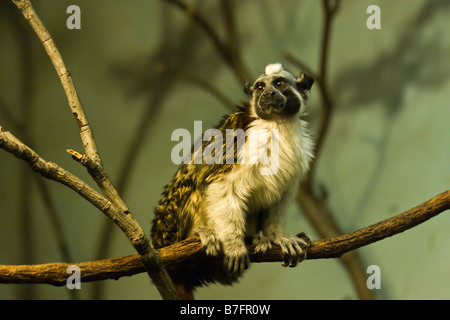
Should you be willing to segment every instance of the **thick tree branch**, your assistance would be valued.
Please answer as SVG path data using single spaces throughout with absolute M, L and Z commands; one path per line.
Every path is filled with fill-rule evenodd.
M 402 232 L 418 225 L 446 210 L 450 209 L 450 189 L 439 194 L 427 201 L 398 215 L 380 222 L 344 235 L 312 242 L 308 252 L 308 259 L 337 258 L 348 252 Z M 68 277 L 67 270 L 69 263 L 50 263 L 38 265 L 0 265 L 0 283 L 45 283 L 59 286 L 65 285 Z M 115 279 L 140 273 L 144 271 L 138 255 L 133 255 L 124 257 L 81 263 L 76 264 L 81 270 L 81 280 L 85 282 L 109 279 Z M 168 247 L 158 250 L 164 264 L 168 267 L 181 264 L 191 259 L 202 259 L 204 254 L 200 239 L 196 236 L 191 236 L 185 240 Z M 283 262 L 283 254 L 278 246 L 274 245 L 270 251 L 263 255 L 254 253 L 253 247 L 248 245 L 251 262 Z

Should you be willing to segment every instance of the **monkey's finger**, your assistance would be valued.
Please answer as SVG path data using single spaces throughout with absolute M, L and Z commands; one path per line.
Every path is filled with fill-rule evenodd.
M 280 239 L 275 239 L 274 242 L 279 245 L 284 255 L 289 255 L 295 253 L 295 251 L 290 243 L 291 242 L 287 240 L 289 239 L 283 238 L 278 238 Z
M 231 269 L 232 273 L 237 274 L 241 274 L 243 270 L 242 260 L 237 257 L 235 257 L 231 259 L 232 261 L 232 265 Z
M 306 252 L 309 245 L 304 239 L 294 236 L 289 238 L 289 244 L 288 248 L 292 248 L 294 251 L 293 253 L 291 249 L 289 252 L 289 255 L 290 256 L 286 257 L 284 265 L 286 266 L 293 267 L 297 266 L 298 262 L 299 262 L 303 261 L 306 257 Z
M 303 241 L 307 247 L 309 247 L 311 243 L 311 241 L 309 237 L 303 232 L 300 233 L 295 236 L 295 237 Z
M 302 248 L 308 248 L 310 242 L 307 242 L 305 239 L 299 238 L 295 236 L 293 238 L 294 242 Z
M 225 269 L 228 273 L 238 275 L 243 274 L 244 270 L 248 269 L 250 261 L 248 255 L 244 255 L 246 256 L 239 256 L 235 257 L 225 256 L 224 261 L 224 265 Z
M 240 271 L 241 273 L 248 269 L 250 264 L 250 261 L 248 256 L 247 254 L 244 258 L 243 260 L 242 258 L 241 265 L 241 271 Z
M 283 266 L 287 267 L 288 266 L 292 265 L 297 258 L 297 254 L 292 243 L 291 242 L 287 242 L 286 244 L 287 252 L 284 257 L 284 262 Z
M 250 262 L 248 255 L 246 255 L 244 256 L 239 258 L 238 261 L 238 272 L 239 274 L 243 273 L 246 269 L 248 269 Z
M 295 247 L 296 246 L 296 242 L 294 241 L 289 241 L 289 240 L 286 242 L 286 246 L 288 250 L 288 255 L 292 256 L 296 256 L 297 255 L 297 251 Z
M 223 262 L 225 270 L 229 273 L 231 274 L 233 273 L 234 265 L 232 258 L 228 256 L 225 256 L 224 258 L 224 262 Z
M 306 257 L 307 248 L 304 242 L 300 242 L 296 241 L 294 243 L 294 247 L 296 251 L 297 256 L 299 257 L 299 261 L 301 261 L 305 259 Z
M 291 259 L 288 257 L 286 257 L 282 265 L 284 267 L 288 267 L 291 263 Z
M 296 255 L 289 255 L 287 256 L 286 256 L 282 265 L 284 267 L 295 267 L 297 265 L 298 261 L 298 256 Z
M 288 266 L 292 268 L 297 266 L 298 263 L 304 260 L 302 254 L 298 254 L 291 256 L 287 256 L 284 261 L 283 266 L 286 267 Z
M 206 254 L 212 256 L 216 256 L 219 254 L 220 250 L 220 242 L 216 236 L 213 231 L 205 227 L 197 227 L 194 232 L 199 236 L 202 243 L 202 245 L 205 249 Z
M 275 239 L 275 241 L 274 242 L 279 245 L 283 253 L 283 258 L 284 262 L 282 265 L 285 267 L 289 266 L 291 260 L 290 256 L 295 255 L 295 251 L 290 242 L 285 238 L 278 238 L 280 239 Z
M 292 267 L 296 267 L 299 261 L 300 260 L 296 257 L 297 258 L 292 259 L 289 265 L 289 267 L 294 268 Z

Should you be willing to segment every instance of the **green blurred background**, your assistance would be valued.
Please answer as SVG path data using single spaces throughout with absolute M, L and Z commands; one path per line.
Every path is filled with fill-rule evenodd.
M 332 25 L 329 52 L 329 84 L 335 108 L 329 133 L 318 163 L 317 185 L 324 185 L 328 191 L 328 201 L 344 231 L 349 232 L 395 215 L 417 205 L 450 187 L 450 34 L 449 30 L 450 2 L 445 0 L 343 0 Z M 147 232 L 162 188 L 171 178 L 176 169 L 169 156 L 175 143 L 169 139 L 175 128 L 193 129 L 193 120 L 203 120 L 203 129 L 214 126 L 229 110 L 226 105 L 237 104 L 245 98 L 241 82 L 220 56 L 205 33 L 176 7 L 163 1 L 75 0 L 35 0 L 33 5 L 54 39 L 72 76 L 94 133 L 105 167 L 138 220 Z M 69 260 L 78 262 L 135 253 L 125 236 L 100 212 L 68 188 L 51 181 L 44 181 L 51 197 L 52 211 L 41 194 L 42 179 L 38 180 L 27 164 L 0 149 L 0 264 L 34 264 Z M 65 152 L 68 147 L 82 152 L 78 129 L 55 71 L 41 44 L 16 7 L 9 1 L 0 1 L 0 124 L 34 148 L 44 159 L 55 162 L 96 187 L 84 169 Z M 237 36 L 243 63 L 254 81 L 268 63 L 280 62 L 294 74 L 301 71 L 284 57 L 286 52 L 301 60 L 313 70 L 318 70 L 323 19 L 322 2 L 315 0 L 247 0 L 233 2 Z M 378 299 L 450 299 L 450 215 L 443 214 L 408 231 L 358 250 L 364 266 L 379 265 L 381 272 L 381 289 L 372 292 Z M 235 287 L 212 286 L 198 290 L 198 299 L 357 299 L 351 280 L 338 260 L 305 261 L 296 269 L 282 268 L 280 263 L 254 264 Z M 84 283 L 75 295 L 66 288 L 47 285 L 0 285 L 0 299 L 160 299 L 159 294 L 145 274 L 97 283 Z M 187 1 L 205 18 L 222 40 L 227 34 L 219 0 Z M 313 240 L 320 238 L 294 203 L 288 213 L 287 230 L 291 233 L 306 232 Z M 316 133 L 321 114 L 320 96 L 316 85 L 312 90 L 309 110 L 312 132 Z M 366 8 L 374 3 L 381 8 L 381 30 L 368 30 Z M 73 3 L 81 8 L 81 30 L 68 30 L 66 9 Z M 213 85 L 225 102 L 199 84 L 199 79 Z M 65 236 L 68 248 L 64 252 L 58 243 L 58 231 Z M 102 245 L 106 224 L 112 228 L 107 247 Z M 51 211 L 59 217 L 62 226 L 55 228 Z

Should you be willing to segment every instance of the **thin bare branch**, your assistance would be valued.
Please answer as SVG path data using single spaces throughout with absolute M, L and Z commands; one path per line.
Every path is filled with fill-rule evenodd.
M 52 162 L 47 161 L 41 158 L 36 152 L 26 145 L 9 132 L 0 125 L 0 147 L 17 157 L 29 163 L 32 169 L 48 179 L 62 183 L 73 190 L 86 199 L 103 212 L 120 226 L 127 234 L 132 239 L 139 240 L 134 233 L 139 233 L 135 226 L 130 224 L 125 215 L 122 214 L 118 208 L 83 181 L 71 173 Z
M 333 213 L 329 207 L 325 196 L 324 187 L 322 187 L 322 194 L 316 195 L 313 187 L 317 166 L 324 143 L 329 130 L 332 117 L 334 110 L 334 102 L 328 84 L 328 76 L 329 50 L 331 39 L 332 23 L 339 9 L 341 2 L 340 0 L 322 0 L 323 20 L 321 43 L 319 54 L 319 69 L 318 73 L 312 73 L 317 81 L 322 107 L 322 115 L 320 119 L 318 132 L 316 141 L 315 158 L 311 164 L 310 169 L 305 178 L 298 193 L 297 202 L 303 210 L 303 212 L 319 234 L 325 238 L 337 236 L 342 233 Z M 357 252 L 351 252 L 340 259 L 345 267 L 353 281 L 352 281 L 358 294 L 361 299 L 373 299 L 373 293 L 369 290 L 365 284 L 365 274 L 363 269 L 361 260 Z M 291 56 L 288 56 L 289 60 L 297 65 L 302 65 L 303 68 L 307 67 L 300 61 Z
M 235 111 L 236 107 L 234 103 L 224 94 L 207 80 L 203 79 L 195 74 L 182 70 L 182 69 L 171 66 L 162 62 L 157 64 L 157 68 L 159 72 L 167 72 L 184 80 L 188 81 L 197 85 L 201 88 L 215 97 L 230 111 Z
M 29 163 L 32 169 L 46 178 L 56 181 L 72 189 L 95 206 L 119 226 L 139 254 L 142 262 L 147 272 L 154 282 L 164 299 L 179 299 L 171 280 L 164 268 L 160 259 L 143 230 L 135 220 L 126 215 L 115 205 L 73 174 L 54 163 L 44 160 L 33 150 L 18 139 L 0 125 L 0 148 Z
M 328 70 L 329 50 L 331 29 L 332 23 L 337 12 L 338 12 L 340 1 L 335 1 L 331 5 L 329 0 L 322 0 L 324 13 L 323 24 L 319 62 L 319 71 L 317 75 L 319 80 L 318 85 L 322 102 L 322 108 L 323 112 L 320 123 L 316 141 L 315 156 L 316 160 L 311 163 L 310 171 L 309 171 L 305 180 L 305 185 L 311 186 L 312 182 L 313 182 L 319 156 L 323 148 L 324 142 L 329 129 L 334 109 L 334 102 L 331 96 L 328 84 Z
M 222 57 L 224 57 L 227 61 L 228 57 L 228 51 L 224 44 L 219 38 L 216 33 L 210 25 L 196 10 L 196 9 L 190 6 L 179 0 L 164 0 L 164 1 L 172 4 L 184 12 L 187 16 L 191 18 L 193 22 L 197 24 L 209 38 Z
M 222 8 L 224 11 L 225 23 L 227 27 L 228 37 L 229 42 L 222 41 L 214 30 L 204 17 L 197 12 L 195 8 L 189 6 L 180 0 L 164 0 L 164 1 L 172 4 L 183 11 L 192 21 L 200 27 L 210 40 L 223 60 L 228 64 L 233 72 L 234 72 L 240 83 L 244 83 L 250 79 L 249 74 L 241 60 L 238 47 L 237 46 L 237 36 L 234 27 L 234 19 L 231 4 L 226 1 L 222 2 Z
M 245 83 L 245 82 L 250 80 L 250 75 L 247 69 L 242 61 L 241 48 L 239 41 L 238 36 L 236 25 L 235 13 L 234 0 L 221 0 L 220 5 L 224 20 L 224 23 L 227 35 L 227 38 L 225 46 L 228 52 L 228 56 L 229 64 L 232 69 L 239 78 L 241 83 Z
M 286 59 L 292 63 L 301 70 L 303 71 L 310 76 L 313 77 L 316 82 L 320 82 L 321 80 L 318 74 L 309 67 L 308 65 L 292 55 L 291 53 L 287 52 L 285 52 L 284 55 L 285 59 Z
M 154 282 L 163 298 L 168 299 L 179 299 L 178 295 L 159 257 L 155 251 L 148 238 L 130 212 L 127 206 L 117 192 L 105 170 L 98 152 L 91 128 L 86 117 L 71 76 L 50 34 L 38 16 L 29 0 L 12 0 L 32 27 L 39 38 L 55 68 L 62 84 L 72 112 L 79 127 L 81 139 L 88 159 L 92 160 L 96 165 L 91 167 L 87 167 L 89 172 L 100 188 L 107 199 L 101 199 L 101 206 L 96 206 L 116 223 L 126 235 L 139 254 L 147 272 Z M 48 178 L 62 183 L 71 188 L 90 201 L 94 198 L 100 199 L 100 195 L 91 192 L 89 198 L 83 193 L 87 190 L 94 191 L 83 182 L 86 188 L 80 189 L 79 185 L 73 184 L 73 182 L 80 183 L 82 181 L 67 171 L 49 162 L 44 161 L 32 150 L 0 127 L 3 138 L 3 147 L 18 157 L 29 162 L 32 168 Z M 58 172 L 57 176 L 51 174 L 54 170 Z M 61 179 L 61 175 L 62 175 L 69 179 Z M 98 202 L 92 201 L 94 205 Z M 32 153 L 31 157 L 27 156 Z
M 92 160 L 98 163 L 97 170 L 90 172 L 96 182 L 99 186 L 105 196 L 119 207 L 124 212 L 128 212 L 129 209 L 118 194 L 111 181 L 104 169 L 101 160 L 93 135 L 93 132 L 87 118 L 76 90 L 71 76 L 52 37 L 38 16 L 29 0 L 12 0 L 15 5 L 19 8 L 25 18 L 29 23 L 39 38 L 51 61 L 59 77 L 68 101 L 69 105 L 78 125 L 82 142 L 86 153 Z

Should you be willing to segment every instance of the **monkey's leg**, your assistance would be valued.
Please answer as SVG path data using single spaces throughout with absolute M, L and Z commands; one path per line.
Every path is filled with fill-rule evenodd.
M 283 202 L 272 207 L 263 218 L 262 227 L 263 236 L 258 236 L 253 239 L 253 245 L 255 245 L 255 252 L 265 253 L 272 248 L 272 243 L 279 245 L 284 255 L 284 262 L 283 266 L 295 267 L 300 262 L 304 260 L 310 243 L 309 239 L 306 235 L 302 234 L 298 236 L 292 235 L 285 235 L 281 226 L 282 215 L 282 211 L 284 211 L 284 207 Z

